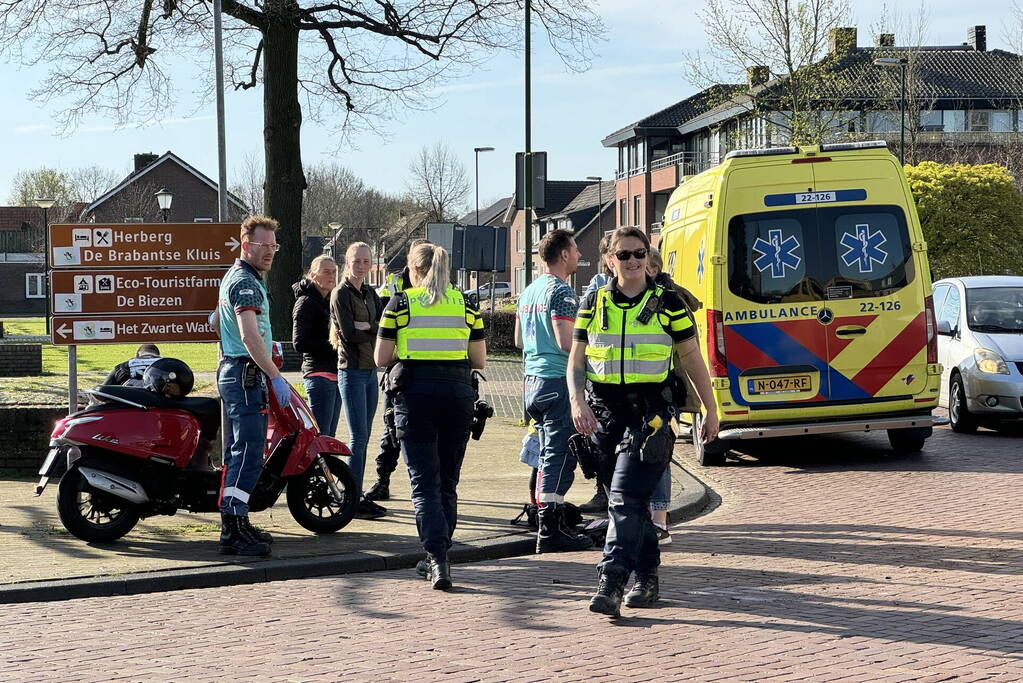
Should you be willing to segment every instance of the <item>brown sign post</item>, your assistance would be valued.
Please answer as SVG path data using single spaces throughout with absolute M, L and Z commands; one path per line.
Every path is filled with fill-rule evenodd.
M 55 315 L 106 313 L 176 313 L 190 311 L 210 312 L 217 306 L 219 285 L 227 269 L 161 269 L 127 270 L 54 271 L 51 277 L 52 297 L 52 310 Z
M 185 313 L 187 314 L 130 315 L 54 316 L 52 320 L 51 337 L 54 345 L 177 342 L 219 341 L 215 331 L 207 322 L 208 313 Z
M 50 226 L 50 252 L 47 256 L 51 269 L 189 267 L 229 267 L 240 254 L 239 225 L 231 223 L 158 223 L 154 224 L 56 224 Z

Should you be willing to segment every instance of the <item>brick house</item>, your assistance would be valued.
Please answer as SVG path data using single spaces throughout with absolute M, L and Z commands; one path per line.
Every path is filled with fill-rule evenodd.
M 613 181 L 597 183 L 588 181 L 546 181 L 546 208 L 535 209 L 532 224 L 532 271 L 534 275 L 545 271 L 538 256 L 536 245 L 541 237 L 552 229 L 561 228 L 572 230 L 576 235 L 577 244 L 581 253 L 581 263 L 573 284 L 579 290 L 586 285 L 599 268 L 598 243 L 604 232 L 615 227 Z M 525 289 L 525 211 L 514 208 L 514 203 L 510 202 L 504 219 L 509 225 L 509 260 L 514 276 L 511 280 L 513 296 Z M 603 203 L 598 210 L 598 201 Z
M 0 316 L 42 316 L 45 312 L 45 264 L 44 255 L 45 239 L 43 210 L 35 206 L 0 207 Z M 48 223 L 65 222 L 76 222 L 85 203 L 72 202 L 70 206 L 55 206 L 49 210 Z
M 886 140 L 893 152 L 898 153 L 901 128 L 899 70 L 873 64 L 876 58 L 905 59 L 912 65 L 912 90 L 907 89 L 907 136 L 914 146 L 907 163 L 923 160 L 983 162 L 1018 163 L 1017 173 L 1023 172 L 1023 56 L 1000 50 L 988 50 L 984 25 L 969 28 L 967 42 L 954 46 L 897 46 L 894 34 L 877 35 L 874 47 L 858 47 L 856 28 L 834 28 L 829 37 L 828 68 L 844 90 L 828 101 L 837 106 L 825 141 Z M 731 150 L 789 145 L 779 114 L 760 106 L 761 115 L 754 114 L 754 102 L 767 102 L 787 81 L 772 77 L 766 67 L 751 66 L 746 84 L 718 84 L 609 134 L 601 143 L 618 151 L 615 197 L 617 225 L 639 225 L 657 243 L 663 212 L 672 191 L 689 176 L 717 164 Z
M 216 222 L 218 214 L 217 183 L 169 151 L 161 156 L 149 153 L 134 155 L 134 169 L 122 181 L 89 204 L 83 211 L 82 222 L 114 223 L 139 222 L 160 222 L 162 217 L 154 194 L 164 187 L 174 194 L 168 218 L 172 222 Z M 228 199 L 229 220 L 240 221 L 249 211 L 236 196 L 229 194 Z

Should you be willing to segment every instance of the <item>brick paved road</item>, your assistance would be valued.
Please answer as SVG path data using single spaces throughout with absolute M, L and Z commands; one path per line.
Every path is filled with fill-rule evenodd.
M 769 444 L 721 469 L 697 470 L 723 498 L 720 507 L 678 529 L 663 569 L 664 606 L 612 622 L 586 611 L 596 553 L 525 558 L 454 568 L 458 589 L 449 595 L 428 590 L 407 571 L 140 596 L 0 607 L 0 679 L 122 680 L 541 680 L 958 681 L 1023 681 L 1023 525 L 1019 514 L 1023 477 L 1023 441 L 990 434 L 964 438 L 942 429 L 922 456 L 896 458 L 885 453 L 882 435 Z

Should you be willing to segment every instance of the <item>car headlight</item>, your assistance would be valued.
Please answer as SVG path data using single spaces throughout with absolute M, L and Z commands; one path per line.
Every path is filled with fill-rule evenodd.
M 1009 371 L 1003 358 L 997 352 L 982 348 L 978 348 L 973 352 L 978 369 L 982 372 L 990 374 L 1003 374 L 1008 375 Z

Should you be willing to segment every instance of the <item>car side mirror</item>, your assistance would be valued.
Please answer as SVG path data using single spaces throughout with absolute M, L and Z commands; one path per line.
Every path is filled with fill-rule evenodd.
M 937 324 L 937 334 L 944 336 L 953 336 L 953 331 L 950 322 L 947 320 L 939 320 Z

